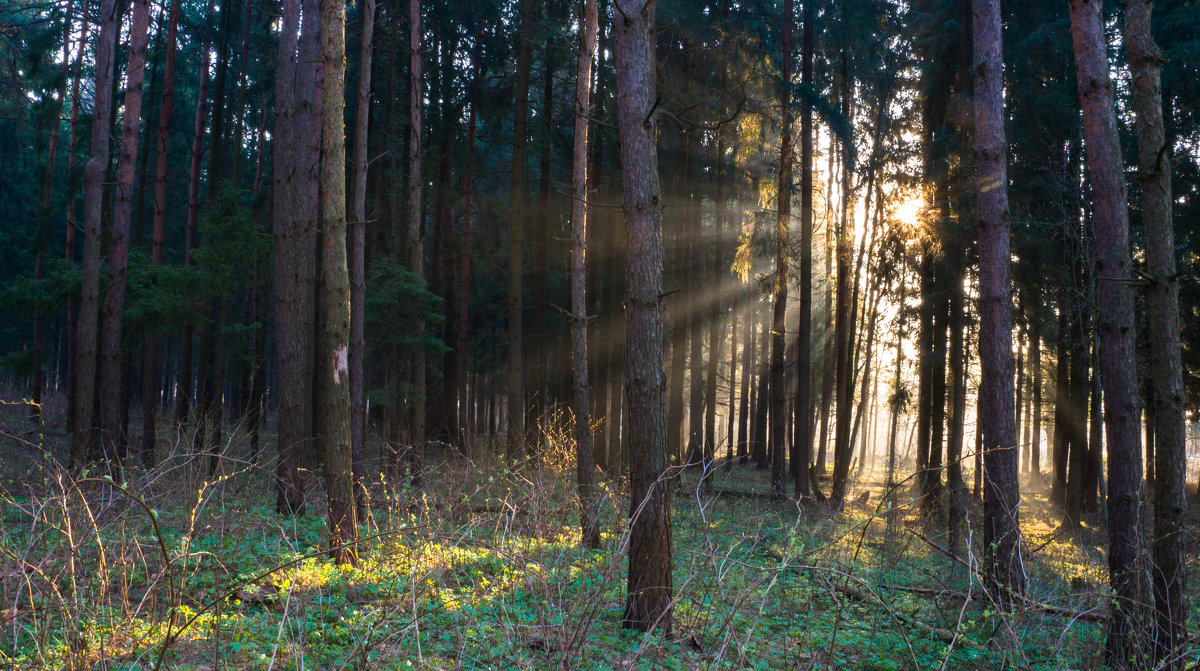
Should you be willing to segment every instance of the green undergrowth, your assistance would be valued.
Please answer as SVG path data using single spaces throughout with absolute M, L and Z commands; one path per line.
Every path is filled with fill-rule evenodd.
M 383 478 L 373 483 L 356 567 L 336 567 L 322 554 L 325 529 L 321 497 L 310 497 L 307 516 L 277 516 L 268 468 L 226 458 L 212 479 L 205 462 L 177 453 L 149 471 L 130 472 L 124 487 L 96 475 L 76 482 L 51 469 L 44 485 L 34 460 L 7 459 L 0 539 L 4 607 L 0 641 L 0 668 L 29 669 L 517 669 L 1094 668 L 1101 662 L 1105 589 L 1102 535 L 1096 529 L 1058 530 L 1054 510 L 1038 495 L 1027 496 L 1024 525 L 1029 599 L 1006 611 L 991 599 L 980 580 L 980 530 L 968 523 L 955 559 L 946 554 L 945 516 L 919 517 L 904 488 L 889 526 L 880 483 L 863 479 L 854 491 L 871 493 L 834 517 L 822 503 L 802 506 L 765 497 L 766 473 L 744 466 L 719 469 L 712 494 L 700 486 L 698 472 L 678 473 L 673 482 L 675 616 L 671 629 L 647 635 L 621 628 L 626 583 L 625 486 L 621 478 L 601 478 L 603 543 L 597 550 L 582 549 L 575 519 L 573 465 L 561 457 L 510 466 L 448 455 L 429 468 L 423 489 Z

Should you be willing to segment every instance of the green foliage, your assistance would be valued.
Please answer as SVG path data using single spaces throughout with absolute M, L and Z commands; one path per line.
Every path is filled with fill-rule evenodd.
M 438 332 L 437 326 L 443 322 L 442 308 L 444 299 L 432 293 L 424 280 L 419 280 L 402 262 L 386 256 L 372 266 L 368 282 L 367 319 L 373 342 L 389 346 L 420 347 L 427 353 L 436 357 L 444 354 L 451 349 L 434 334 Z M 425 325 L 424 329 L 416 328 L 422 321 Z

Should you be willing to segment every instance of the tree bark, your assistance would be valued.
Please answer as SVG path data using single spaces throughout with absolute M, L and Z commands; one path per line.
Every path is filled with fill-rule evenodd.
M 351 384 L 348 358 L 351 335 L 351 288 L 347 259 L 344 109 L 345 71 L 345 3 L 338 0 L 321 0 L 321 57 L 323 68 L 322 109 L 321 211 L 323 227 L 322 264 L 325 299 L 324 339 L 320 406 L 322 434 L 318 436 L 318 453 L 323 455 L 328 504 L 329 547 L 336 563 L 353 564 L 357 562 L 355 487 L 352 466 L 352 413 Z
M 1174 654 L 1187 637 L 1187 614 L 1184 539 L 1186 444 L 1183 383 L 1180 344 L 1179 293 L 1172 211 L 1171 148 L 1165 133 L 1161 83 L 1162 54 L 1152 36 L 1151 23 L 1153 4 L 1150 0 L 1132 0 L 1126 4 L 1124 39 L 1133 81 L 1132 91 L 1138 142 L 1139 176 L 1142 187 L 1142 211 L 1145 224 L 1146 268 L 1151 279 L 1147 292 L 1153 387 L 1156 486 L 1154 491 L 1153 586 L 1156 615 L 1154 661 L 1176 669 L 1183 664 Z
M 370 113 L 375 0 L 363 0 L 360 11 L 362 25 L 355 116 L 355 131 L 353 151 L 354 177 L 353 204 L 353 220 L 351 224 L 349 263 L 350 308 L 349 359 L 349 388 L 351 408 L 350 429 L 356 515 L 362 518 L 368 494 L 365 481 L 366 404 L 364 382 L 364 360 L 366 344 L 365 302 L 366 298 L 366 198 L 368 171 L 368 145 Z
M 1108 461 L 1109 564 L 1110 582 L 1117 598 L 1110 616 L 1106 649 L 1109 663 L 1116 668 L 1138 667 L 1152 654 L 1150 619 L 1145 607 L 1150 597 L 1149 573 L 1145 564 L 1144 491 L 1139 419 L 1141 402 L 1138 394 L 1135 365 L 1135 332 L 1124 169 L 1113 101 L 1114 93 L 1109 74 L 1100 0 L 1070 0 L 1069 5 L 1078 85 L 1093 200 L 1097 258 L 1100 370 L 1106 389 L 1104 403 Z
M 113 214 L 108 237 L 108 283 L 105 294 L 101 333 L 99 393 L 100 409 L 100 428 L 106 457 L 119 468 L 124 459 L 121 394 L 116 393 L 123 383 L 121 341 L 129 251 L 129 235 L 131 226 L 141 114 L 149 16 L 148 0 L 133 0 L 129 36 L 129 52 L 121 144 L 118 159 L 116 189 Z
M 418 283 L 425 280 L 424 258 L 424 221 L 422 201 L 422 117 L 424 93 L 422 83 L 422 51 L 423 31 L 420 0 L 409 0 L 410 56 L 410 111 L 407 191 L 409 212 L 407 238 L 409 268 Z M 409 405 L 410 478 L 414 487 L 420 487 L 423 481 L 423 464 L 425 437 L 425 422 L 426 354 L 420 345 L 414 345 L 411 354 L 410 382 L 414 396 Z M 424 332 L 426 325 L 421 319 L 414 326 L 417 332 Z
M 105 175 L 109 161 L 109 129 L 112 119 L 112 97 L 115 45 L 120 22 L 115 0 L 101 0 L 94 70 L 95 76 L 90 157 L 84 169 L 84 246 L 81 273 L 82 277 L 76 343 L 76 372 L 74 422 L 70 459 L 72 470 L 80 470 L 94 454 L 96 436 L 94 431 L 100 288 L 101 225 Z
M 588 126 L 591 109 L 591 87 L 592 63 L 596 48 L 598 25 L 597 0 L 584 0 L 580 37 L 575 98 L 573 165 L 572 238 L 570 273 L 572 300 L 572 368 L 574 425 L 582 540 L 585 547 L 594 549 L 600 546 L 599 525 L 593 490 L 594 469 L 588 374 L 587 331 L 587 246 L 589 165 L 588 158 Z
M 974 87 L 974 113 L 976 133 L 976 164 L 980 267 L 980 402 L 990 410 L 979 417 L 983 438 L 984 470 L 984 544 L 988 575 L 1016 595 L 1024 592 L 1024 575 L 1019 524 L 1018 455 L 1015 431 L 1012 347 L 1013 328 L 1010 235 L 1007 188 L 1007 145 L 1005 135 L 1001 21 L 999 0 L 973 0 Z M 1012 594 L 1001 595 L 1006 603 Z
M 806 103 L 801 107 L 801 204 L 799 278 L 799 304 L 795 409 L 796 426 L 794 431 L 792 472 L 796 498 L 805 501 L 810 495 L 808 465 L 812 459 L 812 433 L 810 426 L 812 400 L 811 395 L 811 351 L 813 184 L 813 130 L 812 107 Z M 813 85 L 815 2 L 806 0 L 803 6 L 803 21 L 801 67 L 801 82 L 807 86 Z
M 162 94 L 156 138 L 156 154 L 154 208 L 151 237 L 152 241 L 151 257 L 155 266 L 162 266 L 167 204 L 167 182 L 169 151 L 169 131 L 173 116 L 175 85 L 175 59 L 177 47 L 178 23 L 181 0 L 172 0 L 169 11 L 167 43 L 165 57 Z M 147 338 L 143 354 L 142 392 L 143 424 L 140 454 L 141 461 L 147 465 L 153 465 L 156 443 L 156 420 L 157 410 L 159 357 L 161 338 L 155 336 Z
M 312 451 L 313 413 L 315 279 L 313 271 L 316 249 L 319 145 L 313 145 L 315 119 L 312 99 L 316 94 L 316 70 L 313 35 L 319 28 L 319 18 L 305 11 L 302 24 L 300 0 L 284 0 L 276 76 L 273 183 L 275 314 L 279 396 L 278 417 L 277 513 L 302 514 L 305 508 L 305 471 Z
M 784 412 L 787 396 L 784 374 L 786 331 L 786 314 L 789 266 L 788 251 L 790 243 L 792 173 L 793 153 L 792 146 L 791 79 L 793 52 L 793 0 L 784 0 L 782 21 L 781 90 L 780 102 L 782 114 L 780 160 L 778 191 L 778 212 L 776 220 L 776 261 L 772 329 L 771 333 L 770 434 L 772 458 L 771 482 L 773 495 L 778 500 L 786 497 L 784 484 L 785 470 L 784 465 L 786 448 L 785 416 Z
M 630 470 L 630 528 L 627 599 L 622 626 L 643 631 L 671 631 L 672 577 L 670 500 L 665 419 L 665 381 L 662 366 L 662 205 L 659 185 L 656 140 L 655 0 L 614 0 L 614 22 L 618 115 L 627 240 L 626 283 L 625 395 L 628 412 L 628 443 Z

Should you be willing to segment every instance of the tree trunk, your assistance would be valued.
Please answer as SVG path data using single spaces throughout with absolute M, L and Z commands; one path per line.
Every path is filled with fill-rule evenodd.
M 169 150 L 169 131 L 173 115 L 175 86 L 175 58 L 177 46 L 178 22 L 181 0 L 172 0 L 169 13 L 162 96 L 156 138 L 156 154 L 154 216 L 152 226 L 152 261 L 155 266 L 162 266 L 167 202 L 167 181 Z M 143 355 L 142 391 L 143 423 L 140 457 L 144 465 L 153 465 L 156 443 L 156 418 L 158 390 L 158 362 L 161 345 L 161 338 L 154 336 L 146 339 Z
M 129 37 L 129 56 L 121 141 L 118 163 L 114 209 L 108 237 L 108 284 L 106 288 L 102 321 L 100 357 L 100 427 L 106 458 L 119 467 L 124 460 L 121 395 L 116 392 L 123 383 L 121 341 L 129 251 L 129 237 L 132 215 L 141 113 L 149 15 L 148 0 L 133 0 Z
M 467 395 L 468 341 L 471 265 L 470 252 L 470 242 L 473 208 L 475 143 L 482 54 L 482 31 L 477 28 L 472 58 L 472 82 L 468 126 L 465 170 L 463 179 L 461 239 L 459 252 L 458 325 L 455 353 L 457 360 L 455 367 L 459 378 L 453 382 L 459 387 L 458 395 L 460 406 L 459 426 L 461 432 L 467 425 Z
M 591 87 L 592 63 L 596 48 L 598 25 L 597 0 L 585 0 L 581 27 L 576 84 L 573 161 L 572 242 L 570 272 L 572 300 L 572 360 L 573 406 L 576 449 L 578 492 L 580 506 L 582 539 L 585 547 L 596 550 L 600 544 L 599 520 L 593 490 L 594 468 L 589 393 L 587 343 L 587 288 L 586 284 L 588 207 L 587 203 L 589 179 L 588 168 L 588 126 L 591 109 Z
M 740 394 L 741 400 L 738 423 L 738 445 L 737 452 L 740 463 L 746 463 L 750 455 L 750 448 L 749 443 L 752 439 L 750 431 L 752 412 L 752 393 L 753 365 L 756 339 L 754 329 L 754 299 L 751 294 L 744 299 L 745 305 L 743 320 L 742 368 Z
M 70 465 L 73 470 L 80 470 L 94 453 L 96 437 L 93 428 L 95 417 L 98 328 L 100 285 L 101 226 L 105 175 L 109 161 L 109 129 L 112 119 L 112 97 L 115 45 L 120 22 L 116 7 L 116 0 L 101 0 L 94 70 L 95 76 L 90 157 L 84 169 L 84 246 L 81 273 L 82 281 L 80 297 L 76 346 L 76 369 L 74 431 L 71 444 Z
M 322 114 L 321 209 L 324 236 L 322 265 L 326 308 L 321 373 L 324 378 L 320 400 L 323 432 L 319 437 L 318 453 L 323 455 L 329 514 L 329 548 L 338 564 L 355 564 L 357 529 L 354 476 L 352 468 L 352 403 L 348 356 L 351 337 L 351 288 L 347 259 L 344 109 L 345 73 L 345 3 L 338 0 L 321 0 L 321 45 L 323 72 Z
M 188 209 L 186 226 L 185 265 L 190 268 L 195 265 L 194 251 L 197 245 L 200 207 L 200 184 L 204 131 L 207 112 L 207 101 L 211 60 L 211 38 L 206 37 L 201 46 L 200 76 L 193 127 L 193 135 L 190 155 Z M 193 362 L 195 326 L 188 323 L 184 328 L 181 338 L 179 382 L 175 408 L 175 424 L 181 427 L 189 420 L 193 398 Z M 210 25 L 214 22 L 215 0 L 208 0 L 206 11 L 206 24 Z M 275 162 L 279 172 L 284 164 Z M 281 32 L 281 49 L 285 38 Z M 283 70 L 277 70 L 277 81 Z
M 812 105 L 804 104 L 801 109 L 801 214 L 799 282 L 799 310 L 795 407 L 796 427 L 794 431 L 792 471 L 796 498 L 805 501 L 810 495 L 808 466 L 812 459 L 812 433 L 810 426 L 812 400 L 811 395 L 812 372 L 811 367 L 812 256 L 813 200 L 813 130 Z M 803 5 L 803 16 L 801 80 L 804 85 L 813 86 L 814 35 L 816 15 L 814 1 L 806 0 Z
M 1024 569 L 1022 564 L 1019 522 L 1018 458 L 1015 430 L 1012 350 L 1012 294 L 1009 215 L 1007 189 L 1007 148 L 1004 125 L 1003 71 L 1000 0 L 973 0 L 974 85 L 974 110 L 976 130 L 976 164 L 980 267 L 980 363 L 981 367 L 980 402 L 990 410 L 980 416 L 984 459 L 984 545 L 989 577 L 1018 595 L 1024 591 Z M 1008 603 L 1010 594 L 1001 595 Z
M 1070 0 L 1069 5 L 1078 84 L 1093 199 L 1099 283 L 1097 294 L 1100 347 L 1100 370 L 1105 386 L 1104 409 L 1108 459 L 1109 567 L 1110 581 L 1117 600 L 1110 615 L 1106 653 L 1113 667 L 1139 666 L 1151 654 L 1149 616 L 1144 605 L 1150 598 L 1149 574 L 1145 562 L 1144 490 L 1139 420 L 1140 409 L 1135 366 L 1133 297 L 1123 163 L 1113 101 L 1114 93 L 1109 74 L 1100 0 Z
M 792 146 L 792 124 L 791 101 L 793 45 L 793 0 L 784 0 L 782 21 L 781 90 L 780 102 L 782 118 L 779 179 L 778 188 L 778 212 L 776 220 L 776 259 L 772 329 L 771 333 L 770 432 L 772 459 L 771 483 L 773 496 L 778 500 L 786 497 L 784 484 L 786 441 L 784 410 L 787 398 L 784 371 L 786 334 L 786 314 L 788 287 L 788 251 L 790 243 L 792 174 L 793 153 Z
M 1134 84 L 1132 88 L 1138 141 L 1139 175 L 1142 186 L 1142 211 L 1145 224 L 1146 268 L 1152 279 L 1147 290 L 1153 380 L 1155 457 L 1157 478 L 1154 495 L 1153 582 L 1156 617 L 1154 660 L 1171 668 L 1181 668 L 1175 653 L 1187 636 L 1187 616 L 1184 535 L 1186 443 L 1180 340 L 1179 299 L 1179 278 L 1176 274 L 1175 241 L 1172 215 L 1171 150 L 1165 135 L 1161 82 L 1162 54 L 1152 37 L 1151 27 L 1152 1 L 1132 0 L 1126 4 L 1125 43 Z
M 1070 401 L 1068 333 L 1070 329 L 1071 311 L 1068 295 L 1067 278 L 1070 271 L 1067 256 L 1068 223 L 1064 221 L 1059 224 L 1056 236 L 1056 245 L 1060 263 L 1056 301 L 1058 314 L 1055 348 L 1056 365 L 1055 380 L 1055 405 L 1052 450 L 1052 482 L 1050 500 L 1065 504 L 1067 496 L 1067 476 L 1069 452 Z
M 1033 314 L 1031 318 L 1031 331 L 1030 340 L 1031 350 L 1030 357 L 1033 370 L 1032 401 L 1031 400 L 1032 430 L 1030 460 L 1027 469 L 1033 476 L 1030 481 L 1039 482 L 1041 472 L 1041 443 L 1043 407 L 1042 402 L 1043 372 L 1042 368 L 1041 339 L 1041 320 L 1040 316 L 1041 294 L 1039 290 L 1034 296 L 1033 303 Z
M 363 517 L 368 494 L 365 481 L 366 404 L 364 382 L 366 276 L 366 198 L 368 171 L 368 139 L 369 133 L 375 0 L 364 0 L 360 8 L 362 26 L 355 115 L 353 157 L 354 173 L 353 208 L 351 228 L 349 262 L 350 309 L 349 358 L 349 388 L 351 408 L 350 429 L 351 458 L 353 471 L 355 505 L 357 517 Z M 328 77 L 329 64 L 325 63 Z
M 666 473 L 665 381 L 662 366 L 662 282 L 661 201 L 656 144 L 657 120 L 653 112 L 656 100 L 655 63 L 655 0 L 613 0 L 618 113 L 627 243 L 626 270 L 626 397 L 631 500 L 627 601 L 622 620 L 623 626 L 641 631 L 671 631 L 672 577 L 670 502 L 670 483 Z
M 508 269 L 509 275 L 507 303 L 508 329 L 507 380 L 509 412 L 507 454 L 510 460 L 526 453 L 525 436 L 524 356 L 523 323 L 524 228 L 526 216 L 527 168 L 526 164 L 529 85 L 531 65 L 531 25 L 534 20 L 534 0 L 520 0 L 517 57 L 517 78 L 514 109 L 510 222 Z
M 410 55 L 410 109 L 407 188 L 409 213 L 407 237 L 409 268 L 418 282 L 425 280 L 422 190 L 422 110 L 424 94 L 422 83 L 422 49 L 423 31 L 420 0 L 409 0 Z M 425 420 L 426 354 L 420 345 L 414 345 L 411 352 L 410 383 L 415 395 L 409 406 L 410 477 L 414 487 L 420 487 L 423 481 L 423 462 L 425 438 Z M 417 332 L 423 332 L 427 325 L 419 319 L 414 326 Z
M 300 0 L 283 0 L 275 95 L 276 106 L 273 181 L 275 315 L 278 382 L 278 422 L 277 511 L 281 514 L 303 514 L 306 470 L 312 449 L 313 411 L 315 279 L 313 269 L 316 247 L 318 187 L 317 178 L 319 146 L 313 144 L 314 117 L 312 100 L 316 93 L 316 71 L 312 36 L 319 28 L 319 18 L 305 10 L 302 25 Z

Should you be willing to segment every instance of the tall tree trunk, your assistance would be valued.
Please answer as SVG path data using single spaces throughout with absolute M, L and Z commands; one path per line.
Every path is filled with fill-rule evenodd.
M 683 453 L 690 433 L 684 431 L 685 404 L 684 398 L 688 327 L 687 298 L 683 296 L 674 296 L 667 307 L 667 336 L 670 349 L 670 364 L 668 376 L 667 434 L 668 448 L 677 459 Z M 687 258 L 690 252 L 688 236 L 691 232 L 688 227 L 690 202 L 682 194 L 676 197 L 682 200 L 680 220 L 682 225 L 675 225 L 670 240 L 669 281 L 680 287 L 686 286 L 690 283 L 687 274 Z M 687 135 L 678 136 L 678 149 L 681 165 L 676 172 L 680 176 L 676 181 L 685 189 L 692 179 L 692 164 Z
M 94 70 L 95 76 L 90 157 L 84 169 L 84 246 L 81 273 L 82 281 L 80 295 L 76 352 L 75 414 L 70 459 L 71 469 L 81 469 L 94 453 L 96 435 L 93 430 L 95 415 L 100 283 L 101 227 L 105 176 L 109 161 L 109 129 L 112 119 L 112 97 L 115 46 L 120 23 L 115 0 L 101 0 Z
M 74 446 L 76 407 L 76 370 L 78 325 L 77 320 L 77 303 L 75 297 L 69 296 L 66 300 L 64 323 L 65 339 L 65 366 L 66 394 L 68 398 L 66 429 L 73 441 L 70 453 L 71 467 L 76 466 Z M 68 142 L 67 175 L 74 175 L 77 158 L 77 143 L 79 135 L 80 83 L 82 72 L 82 65 L 90 27 L 90 11 L 82 13 L 82 24 L 72 76 L 71 93 L 70 132 Z M 75 179 L 69 179 L 64 208 L 65 212 L 64 259 L 70 263 L 75 263 L 76 205 L 77 188 Z
M 129 36 L 129 56 L 123 116 L 122 136 L 118 161 L 114 209 L 108 237 L 108 284 L 106 289 L 102 321 L 100 357 L 100 389 L 108 391 L 99 394 L 100 406 L 100 426 L 106 457 L 119 466 L 124 460 L 121 395 L 114 392 L 123 384 L 121 341 L 129 251 L 129 237 L 132 215 L 141 113 L 149 15 L 148 0 L 133 0 Z
M 573 407 L 576 447 L 577 475 L 582 539 L 585 547 L 594 549 L 600 546 L 599 524 L 593 489 L 594 470 L 587 357 L 587 279 L 588 171 L 588 125 L 591 112 L 591 87 L 592 63 L 596 48 L 598 25 L 597 0 L 584 0 L 576 82 L 573 161 L 572 241 L 570 270 L 572 301 L 572 359 Z
M 453 382 L 459 387 L 460 417 L 459 421 L 460 431 L 467 426 L 467 398 L 468 338 L 471 273 L 470 243 L 473 208 L 475 144 L 482 55 L 482 30 L 477 28 L 472 57 L 472 79 L 467 138 L 466 161 L 463 180 L 461 237 L 459 253 L 458 320 L 457 340 L 455 344 L 456 368 L 459 378 Z
M 976 165 L 980 267 L 980 402 L 990 410 L 980 416 L 983 439 L 984 469 L 984 545 L 989 577 L 1017 594 L 1024 591 L 1024 569 L 1022 565 L 1019 519 L 1018 460 L 1015 430 L 1012 349 L 1012 284 L 1010 272 L 1010 231 L 1007 190 L 1007 146 L 1004 127 L 1003 71 L 1000 0 L 973 0 L 974 88 L 974 115 L 976 127 Z
M 211 38 L 206 37 L 201 48 L 200 78 L 195 110 L 189 168 L 189 186 L 185 249 L 185 265 L 190 268 L 195 265 L 194 251 L 197 245 L 200 207 L 200 184 L 204 131 L 207 112 L 207 102 L 211 62 Z M 189 420 L 193 398 L 193 364 L 195 327 L 191 324 L 184 326 L 181 338 L 180 367 L 175 409 L 175 424 L 181 427 Z M 210 25 L 214 22 L 215 0 L 208 0 L 206 11 L 206 24 Z M 276 161 L 276 170 L 281 173 L 284 163 Z M 285 70 L 279 69 L 277 73 L 277 83 Z M 285 34 L 281 33 L 281 51 Z M 277 92 L 277 107 L 280 99 Z
M 1034 475 L 1033 481 L 1040 481 L 1041 469 L 1041 444 L 1043 407 L 1042 400 L 1043 377 L 1041 345 L 1040 292 L 1035 294 L 1030 338 L 1031 350 L 1030 358 L 1033 369 L 1032 402 L 1031 400 L 1032 430 L 1030 460 L 1027 470 Z
M 315 119 L 312 100 L 316 93 L 316 70 L 313 35 L 319 28 L 319 18 L 306 10 L 301 21 L 301 0 L 284 0 L 276 76 L 275 104 L 276 108 L 273 179 L 275 315 L 278 382 L 278 422 L 277 511 L 281 514 L 300 514 L 304 513 L 305 473 L 312 452 L 313 411 L 315 279 L 313 269 L 316 247 L 318 188 L 317 177 L 319 145 L 313 146 Z
M 170 5 L 161 102 L 156 137 L 156 151 L 154 215 L 152 226 L 152 261 L 155 266 L 162 266 L 165 231 L 169 145 L 169 131 L 173 116 L 175 85 L 175 58 L 177 46 L 178 22 L 181 0 L 172 0 Z M 158 362 L 161 345 L 161 337 L 154 336 L 147 338 L 143 354 L 142 392 L 143 423 L 140 459 L 146 465 L 153 464 L 156 444 L 156 418 L 158 390 Z
M 724 175 L 722 169 L 726 146 L 724 129 L 718 129 L 716 141 L 715 171 L 713 254 L 713 284 L 710 297 L 708 339 L 709 358 L 707 362 L 703 465 L 703 481 L 706 491 L 711 492 L 713 485 L 713 472 L 718 444 L 717 431 L 717 386 L 718 368 L 721 358 L 721 336 L 724 330 L 723 307 L 725 295 L 724 260 L 724 231 L 726 212 Z
M 531 289 L 532 312 L 530 316 L 530 349 L 535 360 L 529 364 L 534 390 L 529 390 L 531 415 L 535 423 L 541 423 L 551 403 L 547 396 L 551 394 L 552 364 L 555 358 L 546 333 L 546 311 L 547 307 L 546 276 L 548 272 L 547 257 L 547 243 L 550 236 L 551 148 L 554 129 L 553 111 L 554 73 L 556 67 L 555 46 L 549 38 L 543 52 L 543 86 L 540 116 L 544 128 L 539 157 L 539 175 L 536 229 L 533 241 L 533 261 Z M 551 2 L 547 8 L 547 19 L 555 23 L 559 3 Z
M 1156 614 L 1154 661 L 1179 669 L 1182 663 L 1174 655 L 1187 636 L 1187 615 L 1183 517 L 1185 509 L 1186 440 L 1180 340 L 1179 299 L 1179 278 L 1176 273 L 1175 244 L 1172 214 L 1171 147 L 1165 135 L 1161 82 L 1162 54 L 1153 39 L 1151 28 L 1152 1 L 1132 0 L 1126 4 L 1124 40 L 1133 77 L 1133 100 L 1135 112 L 1146 251 L 1147 271 L 1152 278 L 1147 291 L 1153 380 L 1156 488 L 1154 492 L 1153 583 Z
M 836 417 L 834 451 L 834 470 L 831 496 L 836 506 L 840 507 L 845 497 L 849 471 L 850 447 L 849 437 L 852 412 L 852 350 L 853 306 L 851 302 L 851 271 L 853 239 L 852 221 L 849 217 L 850 207 L 850 161 L 843 151 L 840 176 L 839 201 L 840 211 L 837 235 L 837 285 L 835 325 L 835 375 Z M 847 39 L 847 8 L 842 6 L 840 20 L 843 44 L 841 58 L 841 112 L 846 119 L 850 117 L 851 90 Z
M 824 318 L 821 393 L 819 443 L 816 464 L 817 474 L 824 474 L 826 469 L 830 413 L 834 387 L 834 350 L 833 285 L 834 231 L 834 226 L 829 223 L 832 219 L 832 207 L 827 204 L 826 229 L 824 255 L 825 261 L 824 284 Z M 830 182 L 827 186 L 831 186 L 834 173 L 834 152 L 831 138 L 831 145 L 827 166 Z
M 770 436 L 772 443 L 772 493 L 776 499 L 786 498 L 784 483 L 785 471 L 784 464 L 786 448 L 785 407 L 787 396 L 784 374 L 786 331 L 786 315 L 788 288 L 788 251 L 790 243 L 792 174 L 793 159 L 791 97 L 792 78 L 794 5 L 792 0 L 784 0 L 782 21 L 781 90 L 780 101 L 782 118 L 779 179 L 778 188 L 778 212 L 776 222 L 776 260 L 771 350 L 770 415 L 771 419 Z
M 805 103 L 801 109 L 801 214 L 799 282 L 799 310 L 795 407 L 796 429 L 793 433 L 793 457 L 792 471 L 796 498 L 803 501 L 810 496 L 808 466 L 812 459 L 812 433 L 810 423 L 812 401 L 811 394 L 811 351 L 813 192 L 813 122 L 811 105 Z M 815 3 L 811 0 L 805 0 L 803 7 L 803 20 L 801 70 L 801 81 L 806 86 L 813 86 L 814 31 L 816 18 Z
M 1067 255 L 1068 224 L 1065 220 L 1058 225 L 1056 244 L 1060 264 L 1056 299 L 1058 316 L 1055 345 L 1056 368 L 1055 375 L 1055 403 L 1052 448 L 1052 482 L 1050 500 L 1065 504 L 1067 497 L 1067 480 L 1070 428 L 1070 401 L 1068 333 L 1070 329 L 1071 313 L 1067 279 L 1070 272 Z
M 766 468 L 768 455 L 768 418 L 770 379 L 769 355 L 772 320 L 766 318 L 762 304 L 758 302 L 756 318 L 761 328 L 755 350 L 755 357 L 758 369 L 755 390 L 753 420 L 751 431 L 751 455 L 758 468 Z
M 509 413 L 507 455 L 511 459 L 526 453 L 525 434 L 524 357 L 523 326 L 524 230 L 527 213 L 526 201 L 529 85 L 531 65 L 531 34 L 535 0 L 520 0 L 517 57 L 517 77 L 514 108 L 510 220 L 508 271 L 509 275 L 507 303 L 508 331 L 507 378 Z
M 407 190 L 409 213 L 407 237 L 409 268 L 418 282 L 425 279 L 422 192 L 422 110 L 424 93 L 422 83 L 422 43 L 423 33 L 420 0 L 409 0 L 410 51 L 410 110 Z M 426 355 L 421 346 L 417 345 L 412 348 L 411 357 L 410 382 L 416 396 L 410 404 L 409 418 L 410 466 L 412 484 L 417 488 L 422 484 L 423 458 L 425 435 L 425 417 Z M 414 328 L 422 333 L 427 325 L 422 321 L 418 321 Z
M 319 437 L 318 453 L 323 455 L 329 514 L 329 546 L 336 563 L 355 564 L 357 529 L 354 477 L 352 467 L 352 404 L 348 357 L 351 337 L 351 287 L 347 261 L 344 109 L 345 73 L 345 3 L 340 0 L 321 0 L 321 51 L 323 69 L 321 190 L 322 218 L 324 233 L 322 266 L 324 277 L 325 304 L 323 361 L 320 368 L 324 381 L 320 400 L 323 432 Z
M 655 33 L 656 0 L 613 0 L 618 113 L 627 243 L 626 270 L 626 397 L 630 475 L 630 527 L 627 599 L 622 626 L 643 631 L 671 631 L 672 575 L 670 501 L 670 483 L 666 473 L 665 381 L 662 366 L 662 280 L 661 201 L 656 144 L 657 120 L 653 112 L 656 100 Z
M 353 161 L 354 167 L 353 213 L 350 238 L 349 271 L 350 300 L 349 371 L 351 458 L 355 485 L 354 492 L 356 514 L 361 518 L 365 512 L 367 495 L 365 473 L 366 406 L 364 378 L 364 360 L 366 344 L 365 302 L 366 298 L 366 198 L 368 171 L 368 147 L 375 6 L 375 0 L 363 0 L 360 13 L 362 25 L 354 129 Z M 328 77 L 330 65 L 326 62 L 326 73 Z
M 1138 666 L 1151 654 L 1149 616 L 1144 605 L 1150 597 L 1149 573 L 1145 564 L 1146 549 L 1139 417 L 1140 405 L 1135 372 L 1135 334 L 1124 169 L 1113 101 L 1114 93 L 1109 74 L 1100 0 L 1070 0 L 1069 5 L 1078 84 L 1093 201 L 1099 285 L 1097 290 L 1100 346 L 1100 370 L 1105 386 L 1104 409 L 1108 459 L 1109 567 L 1110 581 L 1117 600 L 1110 615 L 1106 653 L 1112 667 Z
M 750 448 L 749 443 L 752 439 L 750 431 L 752 412 L 752 394 L 753 364 L 755 356 L 754 306 L 756 302 L 751 292 L 754 290 L 747 288 L 749 295 L 743 299 L 745 304 L 742 322 L 743 326 L 742 363 L 740 395 L 741 401 L 738 419 L 738 445 L 737 452 L 740 463 L 746 463 L 750 455 Z

